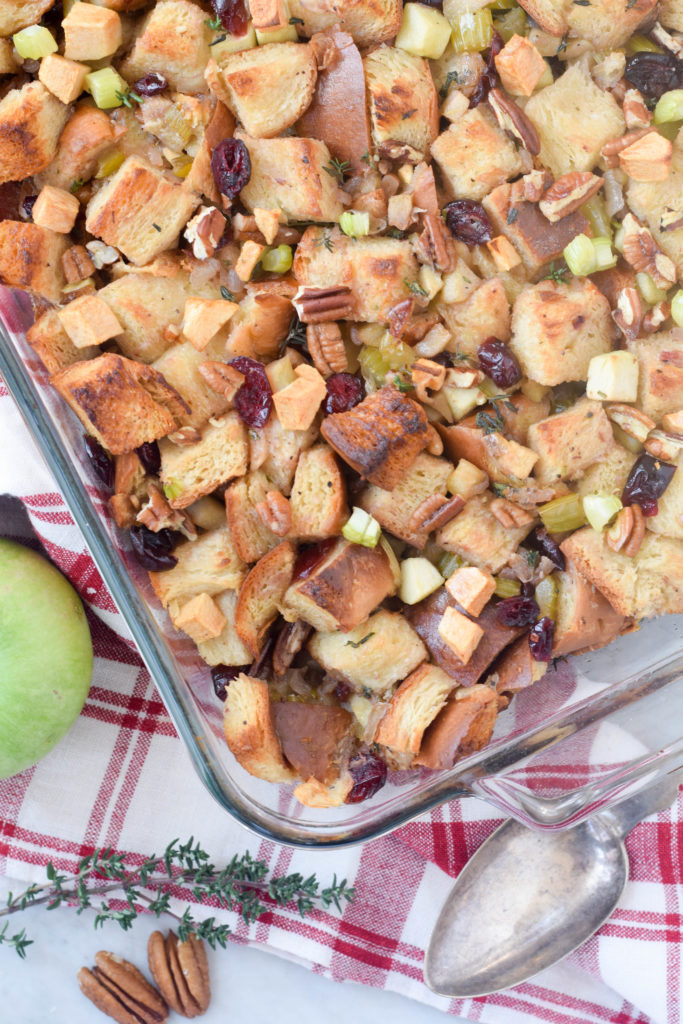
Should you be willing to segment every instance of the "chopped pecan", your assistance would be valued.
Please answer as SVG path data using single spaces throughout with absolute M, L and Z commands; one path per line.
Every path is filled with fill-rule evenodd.
M 78 980 L 82 992 L 98 1009 L 121 1024 L 160 1024 L 168 1018 L 168 1007 L 164 999 L 135 966 L 112 953 L 101 951 L 95 954 L 96 966 L 91 970 L 84 967 L 78 972 Z
M 419 355 L 434 355 L 443 350 L 451 340 L 451 335 L 440 321 L 437 314 L 429 312 L 421 312 L 412 317 L 406 325 L 402 338 L 408 343 L 412 345 L 419 343 L 431 348 L 431 352 L 420 350 Z
M 494 88 L 489 92 L 488 99 L 489 104 L 501 128 L 509 132 L 517 139 L 532 156 L 537 156 L 540 152 L 540 140 L 535 127 L 527 116 L 517 104 L 500 89 Z
M 652 117 L 639 90 L 632 88 L 627 90 L 624 97 L 622 106 L 627 130 L 638 129 L 648 127 L 651 123 Z
M 485 374 L 479 369 L 471 368 L 467 366 L 449 368 L 446 373 L 445 384 L 450 387 L 459 388 L 470 388 L 479 385 L 485 378 Z
M 505 498 L 498 497 L 492 500 L 490 504 L 490 511 L 498 521 L 504 528 L 511 528 L 517 526 L 524 526 L 534 521 L 535 516 L 525 509 L 513 502 Z
M 187 514 L 180 510 L 173 510 L 161 491 L 154 485 L 148 484 L 148 502 L 137 514 L 136 521 L 153 532 L 158 532 L 163 529 L 177 530 L 191 540 L 197 538 L 197 531 L 195 525 Z
M 636 288 L 632 287 L 625 287 L 619 291 L 617 299 L 617 307 L 612 313 L 613 319 L 626 338 L 630 340 L 637 338 L 640 332 L 643 312 L 640 296 Z
M 312 630 L 312 626 L 301 619 L 287 624 L 279 632 L 273 653 L 272 664 L 276 676 L 283 676 L 290 667 L 294 658 L 306 642 Z
M 646 451 L 655 458 L 665 462 L 676 462 L 683 451 L 683 439 L 675 434 L 672 435 L 660 430 L 653 430 L 648 437 L 644 445 Z
M 672 142 L 664 137 L 658 131 L 654 130 L 648 132 L 642 137 L 620 151 L 618 158 L 621 168 L 632 180 L 640 182 L 654 182 L 666 180 L 669 175 L 673 151 Z
M 306 330 L 306 336 L 308 348 L 315 367 L 322 376 L 327 377 L 334 373 L 340 373 L 348 370 L 348 361 L 344 343 L 339 326 L 334 322 L 327 323 L 309 324 Z
M 604 407 L 608 418 L 630 436 L 643 443 L 649 434 L 656 426 L 655 421 L 633 406 L 615 402 Z
M 249 240 L 259 242 L 265 241 L 263 237 L 254 215 L 234 214 L 231 221 L 233 236 L 236 242 L 243 242 Z
M 637 554 L 645 535 L 645 522 L 642 511 L 639 505 L 633 505 L 622 508 L 619 512 L 614 524 L 606 531 L 606 542 L 608 547 L 615 552 L 621 551 L 629 557 L 633 557 Z
M 679 38 L 675 38 L 668 32 L 664 28 L 659 21 L 656 20 L 649 34 L 653 40 L 667 50 L 668 50 L 678 57 L 683 57 L 683 44 Z
M 195 444 L 201 440 L 202 436 L 200 431 L 193 427 L 189 426 L 184 426 L 168 436 L 168 440 L 180 447 L 186 447 Z
M 657 286 L 667 291 L 676 280 L 676 269 L 671 259 L 662 252 L 657 245 L 650 231 L 640 223 L 632 214 L 628 212 L 622 223 L 624 229 L 623 246 L 623 254 L 625 259 L 636 272 L 648 272 Z
M 165 937 L 157 931 L 150 936 L 148 943 L 148 960 L 150 971 L 161 992 L 172 1009 L 182 1016 L 190 1018 L 204 1014 L 209 1006 L 211 995 L 208 962 L 202 940 L 193 935 L 181 943 L 172 931 Z
M 676 230 L 683 225 L 683 211 L 679 210 L 675 210 L 668 207 L 662 213 L 660 220 L 660 231 L 665 232 Z
M 670 434 L 674 434 L 678 436 L 683 436 L 683 409 L 676 410 L 678 411 L 665 414 L 662 418 L 662 428 Z
M 671 315 L 671 303 L 665 300 L 658 303 L 654 306 L 645 314 L 643 318 L 641 331 L 645 334 L 651 334 L 656 332 L 661 326 Z
M 534 203 L 539 201 L 545 191 L 549 188 L 552 183 L 552 177 L 547 171 L 541 170 L 534 170 L 511 184 L 510 201 L 511 205 L 515 203 L 524 201 Z
M 554 223 L 577 210 L 589 199 L 599 191 L 603 184 L 603 179 L 589 172 L 581 172 L 575 171 L 564 175 L 555 181 L 545 193 L 539 204 L 540 210 L 550 222 Z
M 277 536 L 285 537 L 291 529 L 292 521 L 290 501 L 278 491 L 271 490 L 266 493 L 265 500 L 256 503 L 255 510 L 266 527 Z
M 95 266 L 87 250 L 81 245 L 76 245 L 66 250 L 62 256 L 62 265 L 65 276 L 68 283 L 72 284 L 87 278 L 91 276 L 95 270 Z
M 403 334 L 414 310 L 415 303 L 413 298 L 408 298 L 398 303 L 390 309 L 387 318 L 390 334 L 394 337 L 400 338 Z
M 353 317 L 354 307 L 353 297 L 349 286 L 338 286 L 326 288 L 303 287 L 299 290 L 294 298 L 293 303 L 301 321 L 305 323 L 320 323 Z
M 212 257 L 224 232 L 227 221 L 224 215 L 215 207 L 201 206 L 197 214 L 188 223 L 185 229 L 184 236 L 191 245 L 193 254 L 196 258 L 202 260 Z
M 378 153 L 380 159 L 416 165 L 424 161 L 425 157 L 424 153 L 405 143 L 395 140 L 387 140 L 379 144 Z
M 407 525 L 410 531 L 422 533 L 432 531 L 440 528 L 457 516 L 465 506 L 465 501 L 461 496 L 457 495 L 449 499 L 439 494 L 433 494 L 418 505 L 411 515 Z
M 423 217 L 424 230 L 420 236 L 420 240 L 423 250 L 428 254 L 429 260 L 436 269 L 443 272 L 449 272 L 455 268 L 457 259 L 453 238 L 442 217 L 426 212 Z
M 550 559 L 545 556 L 541 556 L 539 560 L 532 565 L 526 555 L 515 552 L 508 560 L 507 565 L 517 579 L 524 583 L 532 583 L 536 585 L 556 570 L 557 566 Z
M 211 389 L 224 396 L 227 401 L 232 401 L 245 380 L 244 375 L 228 364 L 212 360 L 205 360 L 198 365 L 199 372 Z
M 600 151 L 607 168 L 615 168 L 619 166 L 619 162 L 618 157 L 621 152 L 635 142 L 647 135 L 651 130 L 649 127 L 632 131 L 616 139 L 611 140 L 604 144 Z
M 443 386 L 446 376 L 446 367 L 428 359 L 420 358 L 413 363 L 411 369 L 411 378 L 416 390 L 416 395 L 420 401 L 428 402 L 430 398 L 427 391 L 438 391 Z
M 96 269 L 101 269 L 105 266 L 110 265 L 116 262 L 121 258 L 121 254 L 114 247 L 110 246 L 99 240 L 95 239 L 87 242 L 85 247 L 89 254 Z

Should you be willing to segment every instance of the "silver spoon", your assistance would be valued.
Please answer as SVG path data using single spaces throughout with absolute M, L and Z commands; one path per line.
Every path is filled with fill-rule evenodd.
M 562 959 L 592 935 L 612 913 L 619 900 L 628 877 L 628 859 L 623 840 L 640 820 L 673 804 L 678 791 L 678 778 L 667 778 L 566 831 L 533 831 L 516 821 L 508 820 L 485 841 L 461 872 L 437 920 L 426 955 L 424 973 L 426 985 L 439 994 L 462 998 L 486 995 L 519 984 Z

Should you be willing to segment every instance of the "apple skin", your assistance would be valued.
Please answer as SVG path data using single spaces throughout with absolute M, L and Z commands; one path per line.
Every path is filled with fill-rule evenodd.
M 5 779 L 34 764 L 52 749 L 73 724 L 85 702 L 91 681 L 93 662 L 92 642 L 83 606 L 74 588 L 50 562 L 30 549 L 9 540 L 0 539 L 0 779 Z

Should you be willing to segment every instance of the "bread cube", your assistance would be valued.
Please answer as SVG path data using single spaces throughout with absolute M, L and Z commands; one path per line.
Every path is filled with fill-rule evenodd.
M 64 56 L 69 60 L 93 62 L 113 55 L 122 43 L 122 27 L 119 15 L 114 11 L 76 0 L 61 23 L 65 38 Z
M 88 65 L 71 60 L 56 54 L 50 54 L 42 59 L 38 72 L 38 78 L 46 88 L 64 104 L 69 104 L 75 101 L 83 90 L 85 83 L 85 76 L 89 73 L 90 69 Z
M 527 636 L 523 637 L 512 645 L 503 655 L 496 666 L 496 674 L 498 678 L 495 688 L 497 693 L 511 696 L 532 685 L 545 675 L 549 667 L 548 663 L 535 661 L 531 652 Z
M 673 152 L 669 174 L 665 181 L 653 182 L 630 181 L 626 191 L 627 201 L 634 214 L 649 228 L 658 245 L 673 261 L 676 266 L 679 278 L 683 275 L 683 147 L 676 145 Z M 675 217 L 679 214 L 681 226 L 668 229 L 666 218 Z
M 289 541 L 283 541 L 261 558 L 250 571 L 240 589 L 235 610 L 235 630 L 255 660 L 259 657 L 269 628 L 276 619 L 291 580 L 296 554 L 296 547 Z
M 76 347 L 80 349 L 99 345 L 121 333 L 121 326 L 109 307 L 98 295 L 92 294 L 75 299 L 59 312 L 59 318 L 63 327 Z
M 683 541 L 683 518 L 681 514 L 683 507 L 683 474 L 681 458 L 679 456 L 677 468 L 664 493 L 658 500 L 658 514 L 645 519 L 646 526 L 651 532 L 678 539 Z
M 369 691 L 373 694 L 384 694 L 413 671 L 425 660 L 427 654 L 424 644 L 403 616 L 383 609 L 374 614 L 350 632 L 316 632 L 309 642 L 308 649 L 313 658 L 330 674 L 347 682 L 358 692 Z M 387 652 L 391 652 L 391 657 L 387 657 Z
M 495 66 L 500 76 L 502 85 L 506 90 L 514 95 L 531 96 L 546 69 L 545 61 L 534 45 L 525 36 L 513 35 L 495 58 Z
M 451 198 L 481 200 L 495 187 L 522 173 L 524 166 L 515 145 L 499 127 L 494 116 L 483 104 L 466 113 L 438 137 L 432 146 L 432 155 L 442 174 L 443 184 Z
M 0 184 L 10 181 L 20 181 L 45 169 L 55 156 L 59 137 L 68 117 L 68 109 L 38 81 L 30 81 L 18 89 L 12 89 L 0 99 Z
M 243 768 L 252 775 L 273 782 L 285 783 L 293 781 L 297 776 L 283 758 L 281 747 L 274 728 L 268 683 L 242 673 L 228 687 L 224 711 L 224 730 L 227 743 L 231 751 Z
M 78 200 L 75 196 L 63 190 L 47 185 L 42 188 L 34 205 L 32 215 L 33 222 L 39 226 L 63 234 L 69 234 L 74 226 L 80 207 Z
M 18 66 L 14 54 L 14 48 L 10 38 L 0 38 L 0 75 L 14 74 Z
M 432 769 L 451 769 L 457 761 L 482 749 L 491 739 L 498 711 L 498 698 L 496 692 L 488 686 L 480 685 L 467 690 L 461 689 L 451 696 L 446 705 L 426 732 L 420 752 L 413 763 Z
M 226 489 L 225 498 L 226 516 L 236 548 L 241 558 L 247 563 L 256 562 L 280 543 L 281 538 L 277 537 L 265 524 L 256 511 L 256 505 L 265 500 L 269 484 L 264 475 L 258 472 L 252 472 L 234 482 Z
M 312 366 L 295 367 L 297 379 L 273 395 L 273 403 L 277 417 L 285 430 L 307 430 L 312 424 L 327 393 L 324 379 Z M 303 369 L 314 371 L 311 375 L 300 375 L 296 372 Z
M 429 535 L 428 531 L 412 528 L 409 524 L 412 515 L 419 505 L 433 494 L 446 495 L 446 482 L 454 467 L 447 461 L 422 452 L 417 457 L 393 490 L 386 490 L 374 485 L 367 486 L 358 497 L 357 504 L 375 518 L 383 528 L 412 546 L 420 549 L 424 548 Z
M 532 528 L 533 523 L 523 526 L 508 528 L 502 526 L 490 510 L 490 503 L 493 497 L 489 492 L 470 499 L 461 513 L 439 530 L 436 535 L 436 542 L 445 550 L 459 555 L 470 564 L 494 574 L 500 571 Z
M 650 16 L 654 14 L 657 7 L 657 0 L 637 0 L 633 3 L 622 3 L 622 0 L 591 0 L 590 8 L 573 2 L 566 6 L 566 15 L 570 36 L 588 40 L 595 50 L 615 50 L 624 45 L 643 23 L 649 23 Z
M 87 181 L 95 174 L 100 157 L 113 145 L 115 138 L 112 123 L 105 112 L 90 105 L 85 100 L 75 111 L 61 134 L 55 157 L 41 173 L 41 181 L 68 191 L 77 180 Z
M 131 83 L 150 71 L 163 74 L 172 89 L 185 93 L 199 93 L 205 89 L 204 71 L 211 56 L 210 43 L 213 35 L 207 24 L 206 12 L 188 0 L 159 0 L 144 19 L 131 51 L 120 66 L 120 73 Z
M 376 147 L 388 141 L 406 144 L 421 153 L 427 154 L 432 143 L 438 135 L 439 123 L 438 98 L 427 60 L 395 47 L 383 45 L 371 51 L 364 59 L 364 64 L 373 137 Z
M 625 124 L 622 111 L 610 93 L 602 90 L 593 82 L 588 71 L 581 63 L 576 63 L 551 85 L 530 98 L 524 111 L 536 128 L 541 142 L 540 160 L 557 178 L 572 171 L 590 171 L 597 164 L 602 146 L 608 141 L 624 134 Z
M 3 220 L 0 224 L 0 279 L 9 286 L 28 290 L 56 303 L 61 301 L 65 280 L 62 264 L 62 257 L 70 242 L 66 237 L 30 222 Z
M 617 444 L 603 459 L 589 467 L 577 483 L 577 491 L 583 497 L 589 494 L 609 494 L 620 497 L 627 478 L 636 459 L 634 454 Z
M 31 25 L 38 23 L 46 12 L 54 5 L 55 0 L 4 0 L 0 7 L 0 37 L 8 37 L 20 30 Z
M 638 405 L 641 411 L 658 422 L 664 414 L 673 412 L 680 408 L 683 391 L 683 333 L 678 327 L 668 332 L 658 334 L 654 337 L 635 341 L 630 347 L 638 360 L 639 368 Z
M 199 197 L 186 191 L 179 183 L 170 181 L 164 174 L 135 155 L 126 159 L 120 168 L 100 189 L 90 201 L 87 208 L 86 227 L 90 233 L 117 248 L 133 263 L 140 266 L 149 262 L 156 256 L 175 245 L 179 234 L 199 202 Z
M 160 476 L 166 496 L 173 508 L 185 508 L 204 495 L 212 492 L 220 485 L 244 474 L 248 467 L 248 445 L 245 425 L 236 412 L 229 412 L 221 418 L 210 423 L 204 428 L 201 441 L 189 446 L 179 446 L 167 441 L 160 445 L 161 455 L 161 467 Z
M 464 566 L 456 569 L 446 582 L 446 589 L 455 602 L 471 616 L 478 616 L 494 593 L 496 588 L 495 579 L 488 573 L 476 567 Z
M 609 302 L 588 278 L 572 278 L 571 282 L 542 281 L 523 290 L 515 303 L 512 316 L 512 335 L 510 346 L 520 363 L 525 375 L 541 384 L 553 386 L 566 381 L 586 380 L 592 358 L 611 351 L 615 333 Z
M 227 358 L 244 355 L 262 361 L 269 361 L 276 358 L 281 344 L 287 338 L 293 315 L 292 302 L 284 296 L 265 291 L 255 290 L 246 295 L 241 301 L 238 309 L 231 320 L 225 350 Z
M 510 336 L 510 306 L 501 278 L 491 278 L 478 286 L 464 301 L 455 303 L 443 301 L 438 297 L 436 301 L 436 308 L 454 338 L 448 347 L 468 355 L 475 356 L 479 347 L 487 338 L 494 336 L 507 343 Z
M 624 616 L 616 612 L 605 596 L 581 575 L 572 561 L 567 561 L 567 572 L 557 573 L 558 587 L 558 598 L 555 619 L 556 625 L 553 644 L 553 656 L 559 656 L 604 646 L 616 639 L 625 624 Z
M 178 609 L 192 598 L 203 593 L 213 596 L 238 590 L 246 577 L 247 569 L 237 553 L 228 524 L 199 536 L 195 541 L 183 542 L 173 550 L 178 564 L 167 572 L 150 572 L 150 579 L 155 592 L 164 608 Z M 223 608 L 227 620 L 233 622 L 234 616 L 228 616 Z M 237 664 L 246 664 L 251 659 L 247 658 Z M 219 608 L 223 606 L 219 598 Z
M 172 340 L 165 330 L 170 326 L 179 326 L 189 288 L 188 277 L 180 273 L 174 277 L 155 277 L 149 274 L 129 273 L 113 281 L 98 291 L 99 298 L 106 302 L 121 325 L 121 334 L 116 342 L 125 356 L 144 362 L 152 362 L 169 348 Z
M 667 29 L 671 29 L 679 33 L 683 32 L 683 0 L 661 0 L 659 20 Z
M 41 316 L 29 329 L 26 336 L 29 343 L 51 375 L 56 373 L 61 369 L 81 360 L 93 358 L 98 352 L 97 348 L 80 349 L 75 346 L 62 326 L 57 309 L 50 309 Z
M 290 221 L 337 222 L 343 210 L 337 194 L 337 179 L 324 169 L 331 164 L 331 155 L 326 145 L 319 140 L 288 137 L 269 139 L 257 139 L 238 131 L 235 136 L 245 142 L 250 156 L 252 172 L 249 182 L 240 192 L 240 198 L 248 210 L 277 206 Z M 283 168 L 287 168 L 287 175 L 282 175 Z
M 234 618 L 237 594 L 234 590 L 227 590 L 214 596 L 213 600 L 223 616 L 224 622 L 223 629 L 217 636 L 196 642 L 200 656 L 208 665 L 247 666 L 251 661 L 251 655 L 237 634 L 234 625 Z
M 401 24 L 402 6 L 401 0 L 336 0 L 331 4 L 312 4 L 306 0 L 289 0 L 288 6 L 291 18 L 296 18 L 299 31 L 306 37 L 338 23 L 343 31 L 349 33 L 359 47 L 365 48 L 394 39 L 398 32 Z
M 249 135 L 259 138 L 271 137 L 284 133 L 304 112 L 311 102 L 317 78 L 317 66 L 313 48 L 309 45 L 285 42 L 268 44 L 229 55 L 221 64 L 218 74 L 225 91 L 221 98 L 242 124 Z
M 346 485 L 333 452 L 325 445 L 317 445 L 300 454 L 290 498 L 292 521 L 291 534 L 299 539 L 308 542 L 317 541 L 338 535 L 349 514 L 346 498 Z
M 541 483 L 550 483 L 561 479 L 572 480 L 580 478 L 587 467 L 606 457 L 615 446 L 612 427 L 600 402 L 583 399 L 567 410 L 532 425 L 528 433 L 528 444 L 540 456 L 535 468 L 535 476 Z
M 225 616 L 211 596 L 206 593 L 202 593 L 192 598 L 182 606 L 173 618 L 175 628 L 184 632 L 197 644 L 220 636 L 225 625 Z
M 442 639 L 464 665 L 469 662 L 484 633 L 480 626 L 454 608 L 449 606 L 445 610 L 438 627 L 438 632 Z
M 88 361 L 75 363 L 52 376 L 52 383 L 74 411 L 89 432 L 113 455 L 130 452 L 144 443 L 164 437 L 176 428 L 176 418 L 186 406 L 176 391 L 152 368 L 111 353 L 106 353 Z
M 448 696 L 454 687 L 454 680 L 437 666 L 424 663 L 407 677 L 397 688 L 380 723 L 374 742 L 398 753 L 415 754 L 419 751 L 424 732 L 445 704 Z
M 301 777 L 308 780 L 313 779 L 324 785 L 328 785 L 338 778 L 343 766 L 347 761 L 353 742 L 353 731 L 354 719 L 350 712 L 343 708 L 331 705 L 279 701 L 273 704 L 273 716 L 276 730 L 286 758 Z
M 191 297 L 186 300 L 184 309 L 183 334 L 198 351 L 203 351 L 218 332 L 232 317 L 239 307 L 236 303 L 220 299 L 208 299 Z
M 555 0 L 521 0 L 520 5 L 543 30 L 551 35 L 559 37 L 563 36 L 568 30 L 568 25 L 566 13 L 567 3 L 563 0 L 559 3 Z

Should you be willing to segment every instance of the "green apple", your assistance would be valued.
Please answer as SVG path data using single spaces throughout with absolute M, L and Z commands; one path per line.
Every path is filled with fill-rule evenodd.
M 44 557 L 15 542 L 0 539 L 0 779 L 7 778 L 35 763 L 54 747 L 75 721 L 87 697 L 92 673 L 93 655 L 90 633 L 82 603 L 73 587 Z

